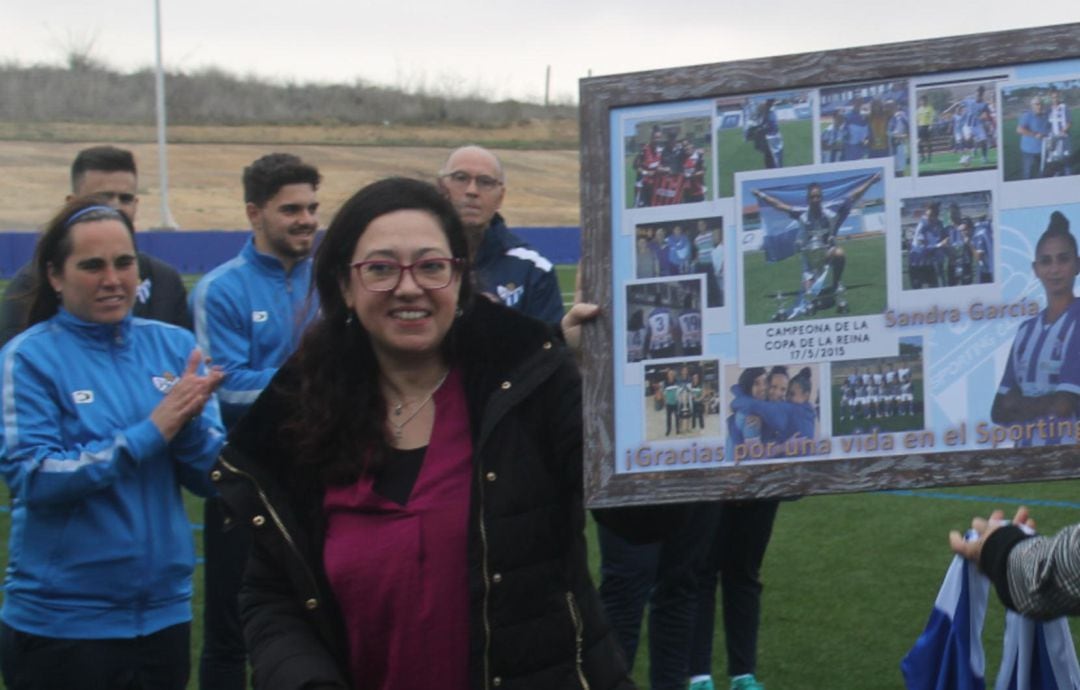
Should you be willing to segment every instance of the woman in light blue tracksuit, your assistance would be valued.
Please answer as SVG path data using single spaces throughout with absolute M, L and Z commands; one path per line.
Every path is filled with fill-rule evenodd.
M 187 681 L 194 548 L 180 486 L 204 495 L 211 491 L 208 473 L 224 440 L 214 392 L 222 374 L 217 370 L 204 371 L 191 333 L 171 325 L 132 317 L 130 312 L 139 282 L 130 221 L 118 211 L 88 199 L 69 203 L 47 227 L 38 245 L 34 266 L 39 283 L 30 310 L 31 327 L 0 350 L 0 402 L 3 410 L 0 467 L 12 497 L 10 549 L 0 626 L 0 667 L 7 688 L 183 688 Z

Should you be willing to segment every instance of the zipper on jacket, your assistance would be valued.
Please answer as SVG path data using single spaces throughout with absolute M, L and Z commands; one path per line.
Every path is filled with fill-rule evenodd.
M 589 690 L 589 686 L 583 670 L 583 645 L 584 627 L 582 617 L 572 592 L 567 591 L 565 595 L 569 611 L 575 630 L 575 669 L 580 683 L 583 690 Z
M 139 400 L 139 392 L 131 384 L 131 378 L 125 375 L 121 362 L 124 354 L 125 338 L 120 324 L 114 324 L 109 340 L 108 355 L 113 369 L 115 380 L 120 381 L 128 400 Z M 137 628 L 141 630 L 145 624 L 148 605 L 147 574 L 155 572 L 150 555 L 150 549 L 143 545 L 140 555 L 141 565 L 137 578 L 135 616 Z M 147 480 L 144 474 L 137 473 L 139 488 L 139 505 L 143 519 L 139 521 L 139 542 L 149 544 L 149 517 L 152 512 L 146 485 Z
M 478 517 L 482 556 L 481 560 L 484 589 L 482 612 L 482 617 L 484 632 L 483 669 L 482 668 L 484 690 L 490 689 L 490 665 L 491 629 L 489 616 L 491 581 L 489 574 L 488 553 L 489 549 L 486 532 L 484 516 L 484 483 L 482 478 L 483 468 L 478 466 L 478 470 L 476 475 L 479 495 L 478 506 Z
M 478 528 L 481 545 L 481 567 L 484 589 L 482 609 L 482 616 L 484 635 L 482 670 L 484 690 L 489 690 L 491 683 L 490 656 L 492 635 L 489 615 L 491 583 L 489 572 L 489 550 L 484 517 L 484 493 L 483 468 L 479 463 L 476 468 L 476 480 L 478 495 Z M 500 400 L 498 405 L 494 407 L 489 397 L 481 414 L 484 422 L 474 445 L 474 457 L 479 458 L 483 456 L 481 450 L 486 444 L 490 431 L 508 410 L 519 401 L 521 395 L 525 395 L 535 389 L 536 383 L 523 394 L 519 386 L 515 393 L 518 396 L 509 401 Z M 531 373 L 535 375 L 538 369 L 543 372 L 540 380 L 546 379 L 555 367 L 550 363 L 541 368 L 545 361 L 546 353 L 533 357 L 536 361 L 535 365 L 529 360 Z M 588 686 L 581 668 L 581 635 L 579 631 L 578 654 L 578 674 L 584 689 L 588 690 Z M 574 613 L 576 606 L 572 600 L 572 594 L 568 592 L 568 599 L 571 606 L 571 615 L 575 621 L 575 628 L 580 626 L 579 616 Z
M 218 460 L 225 468 L 237 475 L 248 479 L 254 487 L 260 500 L 284 539 L 293 552 L 308 578 L 314 595 L 321 596 L 315 577 L 288 530 L 262 488 L 254 477 L 236 467 L 226 460 L 224 455 L 219 455 Z

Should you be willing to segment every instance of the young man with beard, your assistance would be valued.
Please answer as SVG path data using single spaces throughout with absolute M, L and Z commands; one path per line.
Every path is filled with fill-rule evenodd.
M 245 212 L 253 233 L 238 255 L 202 277 L 191 296 L 197 340 L 203 354 L 226 373 L 218 392 L 224 426 L 230 430 L 273 378 L 277 370 L 297 347 L 304 329 L 318 311 L 309 297 L 313 248 L 318 224 L 317 188 L 321 180 L 318 170 L 292 154 L 274 153 L 261 157 L 243 170 Z M 237 525 L 225 533 L 220 499 L 212 498 L 205 503 L 204 534 L 206 595 L 204 617 L 204 644 L 200 661 L 200 689 L 244 689 L 247 662 L 237 606 L 237 597 L 250 542 L 248 530 Z

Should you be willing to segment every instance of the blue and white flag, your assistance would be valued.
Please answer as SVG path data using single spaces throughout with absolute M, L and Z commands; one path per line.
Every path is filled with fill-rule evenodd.
M 963 558 L 956 555 L 949 567 L 928 622 L 923 632 L 900 664 L 907 690 L 985 690 L 985 660 L 981 639 L 990 585 L 989 580 Z
M 955 555 L 946 575 L 925 630 L 900 664 L 907 690 L 985 690 L 985 660 L 981 640 L 990 587 L 990 580 L 962 557 Z M 1080 690 L 1080 667 L 1067 621 L 1064 617 L 1040 623 L 1008 609 L 1006 613 L 1003 655 L 994 690 Z M 970 531 L 965 538 L 976 538 L 975 532 Z
M 1003 657 L 994 690 L 1080 690 L 1080 668 L 1067 621 L 1064 617 L 1041 623 L 1009 610 L 1006 615 Z
M 784 260 L 798 252 L 797 240 L 802 228 L 798 219 L 793 220 L 790 214 L 763 203 L 758 208 L 764 233 L 762 247 L 765 252 L 766 261 L 770 263 Z M 817 182 L 822 192 L 822 206 L 837 214 L 832 221 L 834 225 L 833 231 L 840 234 L 845 232 L 845 225 L 852 203 L 849 197 L 854 190 L 871 178 L 873 174 L 860 174 L 836 179 Z M 761 190 L 800 212 L 805 212 L 807 208 L 807 183 L 762 187 Z

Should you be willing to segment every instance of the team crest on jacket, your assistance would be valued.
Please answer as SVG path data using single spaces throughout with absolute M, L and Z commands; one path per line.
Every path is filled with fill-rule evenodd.
M 166 371 L 161 376 L 152 376 L 152 382 L 156 389 L 163 393 L 168 393 L 178 380 L 178 378 L 172 372 Z
M 513 282 L 506 285 L 496 285 L 496 291 L 498 296 L 503 303 L 508 306 L 515 306 L 521 299 L 523 295 L 523 286 L 516 286 Z
M 94 402 L 94 392 L 91 390 L 76 390 L 71 393 L 74 404 L 90 404 Z
M 150 300 L 152 289 L 152 283 L 150 278 L 145 278 L 139 285 L 136 290 L 136 298 L 139 303 L 145 304 Z
M 269 316 L 267 311 L 263 310 L 257 310 L 252 312 L 252 323 L 260 323 L 268 321 Z

